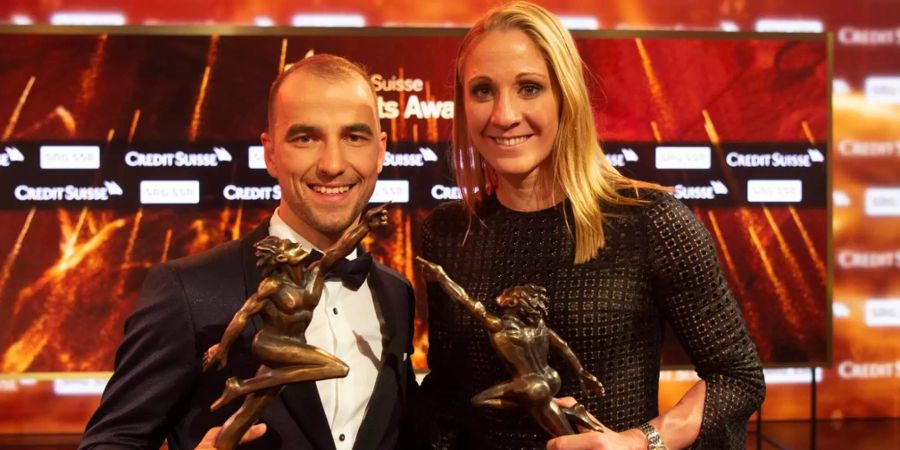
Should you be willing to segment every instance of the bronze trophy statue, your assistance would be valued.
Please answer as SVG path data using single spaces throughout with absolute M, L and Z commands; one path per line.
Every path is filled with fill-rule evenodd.
M 220 450 L 232 450 L 245 433 L 260 416 L 263 410 L 286 384 L 346 377 L 350 368 L 337 357 L 306 343 L 305 333 L 322 294 L 327 274 L 334 264 L 346 257 L 372 228 L 387 225 L 387 214 L 383 206 L 368 211 L 359 224 L 348 230 L 334 246 L 326 251 L 320 260 L 305 265 L 301 262 L 312 252 L 291 241 L 269 236 L 255 244 L 258 267 L 262 270 L 263 279 L 257 290 L 234 316 L 225 331 L 220 343 L 210 348 L 204 357 L 203 366 L 204 371 L 215 365 L 225 368 L 229 348 L 245 328 L 251 315 L 260 314 L 264 324 L 253 340 L 252 352 L 262 363 L 255 377 L 241 381 L 234 376 L 227 380 L 223 394 L 211 407 L 213 411 L 244 395 L 244 403 L 225 423 L 216 440 L 215 447 Z
M 547 297 L 545 288 L 531 283 L 508 288 L 495 300 L 503 310 L 502 316 L 498 317 L 488 313 L 481 302 L 471 299 L 462 287 L 449 278 L 442 267 L 417 256 L 428 280 L 438 282 L 451 298 L 458 302 L 466 311 L 482 322 L 489 333 L 491 345 L 513 375 L 512 379 L 486 389 L 473 397 L 470 402 L 475 406 L 502 409 L 520 409 L 526 411 L 540 427 L 554 437 L 576 433 L 567 418 L 586 428 L 602 432 L 602 424 L 589 414 L 583 405 L 577 404 L 570 408 L 562 408 L 553 400 L 561 385 L 560 375 L 547 363 L 549 347 L 553 346 L 560 352 L 579 375 L 582 389 L 587 394 L 589 390 L 604 396 L 604 388 L 597 378 L 585 369 L 566 342 L 545 324 L 547 313 Z

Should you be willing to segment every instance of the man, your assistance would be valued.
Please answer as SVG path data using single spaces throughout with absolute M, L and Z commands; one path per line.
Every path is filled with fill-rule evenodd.
M 209 429 L 222 424 L 239 406 L 239 401 L 211 413 L 208 408 L 222 392 L 227 377 L 252 378 L 259 364 L 250 354 L 251 340 L 261 323 L 248 326 L 232 346 L 225 370 L 201 372 L 203 354 L 221 339 L 227 323 L 261 282 L 252 245 L 268 235 L 286 238 L 321 251 L 330 248 L 346 230 L 356 224 L 375 187 L 385 154 L 386 136 L 379 127 L 375 94 L 365 72 L 345 59 L 329 55 L 317 55 L 298 62 L 276 79 L 270 90 L 268 131 L 261 135 L 268 171 L 280 184 L 283 198 L 272 217 L 243 239 L 221 245 L 209 251 L 163 264 L 150 271 L 134 314 L 127 320 L 125 337 L 116 355 L 116 368 L 97 410 L 88 425 L 80 448 L 158 448 L 166 437 L 171 449 L 194 448 Z M 307 342 L 337 356 L 351 368 L 346 378 L 288 385 L 262 414 L 267 432 L 242 448 L 289 449 L 388 449 L 398 447 L 407 397 L 414 382 L 409 356 L 412 352 L 413 294 L 407 279 L 375 262 L 368 271 L 367 282 L 355 290 L 338 280 L 329 279 L 306 333 Z M 352 252 L 348 259 L 369 258 Z

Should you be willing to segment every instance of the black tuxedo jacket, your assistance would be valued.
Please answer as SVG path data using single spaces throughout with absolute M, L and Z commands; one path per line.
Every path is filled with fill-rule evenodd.
M 268 219 L 242 240 L 225 243 L 203 253 L 161 264 L 150 271 L 142 289 L 136 309 L 126 322 L 124 339 L 116 354 L 115 371 L 106 388 L 99 407 L 88 424 L 80 448 L 90 449 L 123 448 L 158 449 L 166 437 L 171 449 L 193 449 L 209 428 L 221 425 L 241 404 L 240 398 L 215 413 L 208 412 L 210 405 L 223 392 L 225 378 L 232 376 L 253 377 L 260 363 L 251 355 L 251 339 L 262 324 L 257 317 L 230 349 L 226 370 L 201 372 L 202 356 L 209 347 L 219 342 L 231 318 L 258 286 L 261 276 L 256 268 L 253 244 L 268 235 Z M 384 324 L 383 367 L 380 371 L 354 449 L 392 449 L 405 446 L 409 408 L 415 384 L 411 366 L 414 302 L 412 290 L 406 278 L 375 262 L 367 279 Z M 240 449 L 335 449 L 334 444 L 314 381 L 287 385 L 260 418 L 269 428 L 263 437 Z

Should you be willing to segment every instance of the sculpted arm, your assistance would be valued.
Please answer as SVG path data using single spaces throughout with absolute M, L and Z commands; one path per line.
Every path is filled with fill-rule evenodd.
M 550 344 L 560 352 L 566 360 L 579 376 L 582 389 L 585 393 L 592 391 L 601 396 L 605 394 L 604 388 L 597 378 L 583 367 L 580 361 L 565 341 L 557 334 L 553 330 L 548 328 L 549 340 Z
M 386 204 L 367 211 L 360 222 L 345 233 L 338 242 L 330 248 L 326 250 L 321 260 L 320 265 L 322 274 L 326 273 L 336 262 L 346 257 L 371 229 L 387 224 L 387 213 L 385 209 Z
M 470 298 L 463 288 L 451 279 L 449 277 L 441 266 L 431 262 L 418 256 L 416 259 L 424 270 L 427 278 L 440 283 L 445 292 L 465 309 L 473 316 L 482 322 L 489 331 L 494 332 L 499 331 L 502 327 L 501 320 L 497 317 L 488 313 L 483 304 Z
M 336 262 L 346 257 L 365 236 L 372 228 L 387 225 L 387 214 L 385 210 L 386 204 L 367 211 L 361 221 L 352 228 L 346 231 L 339 241 L 330 248 L 326 250 L 321 260 L 309 267 L 309 270 L 314 270 L 316 264 L 318 264 L 318 272 L 315 276 L 311 293 L 314 298 L 320 298 L 324 287 L 326 275 Z

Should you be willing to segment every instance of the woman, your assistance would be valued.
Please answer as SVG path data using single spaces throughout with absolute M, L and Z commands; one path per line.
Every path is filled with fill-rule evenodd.
M 456 69 L 456 103 L 453 144 L 454 168 L 464 199 L 436 208 L 426 223 L 424 256 L 443 268 L 472 298 L 492 298 L 508 286 L 532 282 L 547 288 L 550 301 L 547 322 L 606 388 L 606 396 L 580 399 L 609 430 L 559 438 L 548 443 L 551 448 L 697 448 L 744 448 L 747 419 L 762 401 L 765 389 L 759 360 L 738 308 L 721 273 L 710 236 L 690 211 L 658 186 L 625 178 L 609 165 L 599 147 L 581 61 L 570 34 L 546 10 L 527 2 L 512 2 L 490 12 L 468 32 L 459 50 Z M 433 410 L 427 434 L 433 448 L 543 448 L 548 445 L 542 431 L 520 413 L 470 406 L 469 397 L 507 378 L 483 328 L 433 283 L 429 284 L 429 373 L 422 385 L 427 410 Z M 667 321 L 676 332 L 701 377 L 675 407 L 659 415 L 657 403 L 662 329 Z M 561 395 L 576 395 L 578 375 L 561 369 Z M 486 305 L 490 314 L 499 314 L 497 305 Z M 550 366 L 565 367 L 551 355 Z

